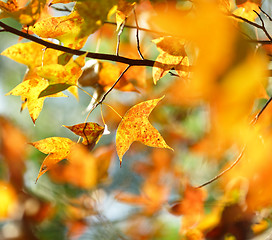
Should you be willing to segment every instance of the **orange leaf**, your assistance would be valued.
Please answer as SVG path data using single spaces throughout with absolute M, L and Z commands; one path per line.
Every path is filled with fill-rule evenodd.
M 29 112 L 29 113 L 34 124 L 40 113 L 43 107 L 43 102 L 44 104 L 45 97 L 43 97 L 39 98 L 39 94 L 48 86 L 48 81 L 40 78 L 33 78 L 35 79 L 30 79 L 25 81 L 18 85 L 12 90 L 8 93 L 5 95 L 12 95 L 21 96 L 27 99 L 26 101 Z M 61 93 L 56 93 L 58 94 L 50 95 L 50 97 L 64 97 L 65 95 Z
M 92 149 L 99 140 L 104 131 L 104 127 L 103 127 L 96 123 L 88 122 L 87 123 L 83 123 L 71 126 L 64 126 L 73 132 L 77 135 L 83 137 L 83 141 L 82 143 L 88 146 L 90 150 L 91 149 Z
M 121 164 L 123 156 L 130 146 L 134 141 L 139 141 L 148 146 L 152 147 L 167 148 L 174 150 L 168 146 L 158 131 L 158 130 L 153 127 L 148 120 L 148 116 L 149 116 L 151 112 L 157 104 L 163 97 L 162 98 L 150 100 L 138 104 L 129 109 L 123 118 L 118 127 L 116 137 L 116 146 L 118 155 L 120 160 L 120 164 Z
M 44 160 L 41 166 L 38 177 L 37 176 L 36 183 L 40 176 L 42 175 L 60 161 L 66 158 L 70 152 L 70 150 L 73 144 L 75 144 L 73 141 L 67 138 L 57 137 L 50 137 L 52 138 L 47 138 L 33 143 L 29 143 L 32 145 L 40 151 L 48 155 Z

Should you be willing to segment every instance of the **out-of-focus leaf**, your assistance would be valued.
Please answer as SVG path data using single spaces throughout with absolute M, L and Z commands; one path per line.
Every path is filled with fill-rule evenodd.
M 10 218 L 16 213 L 16 209 L 18 202 L 16 201 L 18 201 L 16 192 L 11 184 L 8 183 L 3 181 L 0 181 L 0 193 L 1 191 L 0 198 L 0 203 L 1 201 L 0 208 L 0 219 L 3 220 Z
M 27 141 L 26 137 L 21 130 L 14 126 L 6 117 L 0 116 L 0 155 L 2 155 L 3 159 L 6 163 L 8 168 L 9 174 L 9 179 L 11 183 L 17 190 L 23 188 L 24 183 L 23 177 L 25 168 L 26 146 Z
M 171 205 L 169 209 L 170 213 L 174 214 L 175 215 L 183 215 L 181 231 L 186 232 L 200 221 L 204 213 L 203 211 L 204 207 L 204 203 L 205 195 L 203 190 L 194 188 L 192 186 L 188 185 L 187 185 L 185 189 L 183 199 L 180 201 L 176 202 Z
M 150 100 L 145 102 L 140 103 L 136 105 L 129 109 L 123 118 L 118 127 L 116 137 L 116 143 L 117 153 L 119 157 L 121 164 L 122 158 L 125 153 L 129 148 L 131 144 L 135 141 L 139 141 L 148 146 L 152 147 L 167 148 L 172 149 L 167 145 L 162 137 L 158 131 L 158 130 L 153 127 L 148 120 L 150 114 L 157 104 L 163 97 L 162 98 Z
M 112 148 L 106 148 L 104 147 L 96 149 L 93 153 L 90 153 L 88 149 L 83 145 L 78 144 L 73 146 L 68 157 L 68 161 L 66 165 L 60 165 L 50 171 L 50 175 L 54 181 L 64 183 L 69 183 L 75 186 L 83 188 L 93 188 L 99 183 L 107 179 L 107 174 L 113 150 Z
M 45 12 L 46 10 L 45 6 L 46 4 L 46 0 L 33 0 L 29 2 L 27 6 L 23 7 L 19 6 L 17 0 L 8 0 L 6 3 L 2 1 L 0 1 L 0 9 L 4 12 L 1 12 L 0 17 L 0 18 L 4 18 L 11 17 L 19 21 L 21 24 L 26 25 L 33 25 L 40 17 L 44 10 Z
M 57 137 L 50 137 L 52 138 L 47 138 L 36 142 L 30 143 L 32 145 L 40 151 L 48 155 L 44 160 L 42 164 L 37 178 L 36 181 L 46 172 L 53 167 L 60 161 L 67 158 L 67 157 L 70 152 L 71 148 L 75 143 L 71 140 L 67 138 Z

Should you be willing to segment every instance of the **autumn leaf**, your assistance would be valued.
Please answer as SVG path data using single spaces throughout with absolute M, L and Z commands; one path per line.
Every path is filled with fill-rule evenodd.
M 132 11 L 135 5 L 135 2 L 128 2 L 124 0 L 119 0 L 118 3 L 116 14 L 116 21 L 117 25 L 116 30 L 117 32 L 124 21 L 125 21 L 128 16 Z
M 186 77 L 188 76 L 188 72 L 183 72 L 185 71 L 178 70 L 182 65 L 189 66 L 189 61 L 185 51 L 184 45 L 184 41 L 180 39 L 173 37 L 164 37 L 157 39 L 153 40 L 154 43 L 156 43 L 157 47 L 160 52 L 160 53 L 156 60 L 152 71 L 154 84 L 172 69 L 176 69 L 177 72 L 180 77 Z
M 50 17 L 42 20 L 36 23 L 31 29 L 34 33 L 43 38 L 53 38 L 57 39 L 62 42 L 65 46 L 76 49 L 79 49 L 83 47 L 87 40 L 88 36 L 98 30 L 101 25 L 102 21 L 106 19 L 108 12 L 114 4 L 112 4 L 116 1 L 109 0 L 95 1 L 86 0 L 88 1 L 77 2 L 72 12 L 68 16 L 54 17 Z
M 8 93 L 5 95 L 10 95 L 21 96 L 26 99 L 26 104 L 29 111 L 29 113 L 34 124 L 40 113 L 43 107 L 43 102 L 44 104 L 45 97 L 43 97 L 39 98 L 40 93 L 48 86 L 48 82 L 46 80 L 39 78 L 35 78 L 33 79 L 27 80 L 18 85 L 12 90 Z M 62 93 L 56 93 L 58 94 L 50 95 L 50 97 L 63 97 L 67 96 Z
M 157 104 L 163 97 L 162 98 L 146 101 L 138 104 L 129 109 L 123 118 L 118 127 L 116 137 L 116 143 L 117 153 L 119 157 L 121 165 L 123 156 L 130 146 L 134 141 L 139 141 L 146 145 L 151 147 L 168 148 L 174 150 L 168 146 L 158 131 L 158 130 L 153 127 L 148 120 L 148 116 L 149 116 L 151 112 Z
M 113 148 L 104 147 L 96 149 L 94 152 L 90 152 L 88 148 L 81 144 L 75 144 L 71 149 L 68 156 L 68 160 L 67 164 L 63 165 L 59 165 L 55 168 L 50 171 L 50 177 L 55 181 L 61 183 L 67 183 L 83 188 L 91 188 L 95 187 L 99 183 L 105 181 L 108 177 L 107 172 L 110 165 Z
M 71 147 L 75 144 L 73 141 L 67 138 L 57 137 L 50 137 L 52 138 L 47 138 L 36 142 L 30 143 L 32 145 L 40 151 L 48 155 L 44 160 L 41 166 L 36 182 L 40 177 L 41 176 L 55 165 L 60 161 L 66 158 L 70 152 Z
M 107 62 L 96 61 L 98 62 L 94 64 L 89 67 L 86 67 L 83 72 L 78 81 L 83 86 L 90 86 L 97 89 L 100 88 L 104 91 L 106 91 L 113 85 L 120 75 L 122 71 L 121 70 L 121 69 L 118 65 Z M 122 91 L 133 91 L 137 92 L 138 91 L 128 79 L 123 76 L 115 87 L 115 89 Z
M 81 68 L 84 66 L 85 62 L 85 54 L 81 56 L 80 56 L 73 61 L 69 62 L 64 66 L 60 64 L 50 64 L 45 66 L 37 67 L 36 70 L 37 74 L 41 77 L 46 78 L 49 82 L 49 86 L 40 93 L 39 97 L 42 97 L 56 93 L 57 93 L 73 86 L 77 85 L 77 82 L 82 73 L 82 72 Z M 77 98 L 77 94 L 76 92 L 76 96 Z
M 25 43 L 18 43 L 4 50 L 1 54 L 2 55 L 8 57 L 13 60 L 28 66 L 31 69 L 42 65 L 49 65 L 47 64 L 57 63 L 58 60 L 58 56 L 62 54 L 62 52 L 57 50 L 51 49 L 46 49 L 45 51 L 45 47 L 37 43 L 33 42 L 29 42 Z
M 0 19 L 3 18 L 11 17 L 19 21 L 21 24 L 26 25 L 32 25 L 39 19 L 41 15 L 45 10 L 44 7 L 45 9 L 46 0 L 34 0 L 30 1 L 28 5 L 24 7 L 19 6 L 19 3 L 15 0 L 8 0 L 6 3 L 2 1 L 0 1 L 0 8 L 2 11 L 0 15 Z
M 98 142 L 104 131 L 104 127 L 103 127 L 96 123 L 88 122 L 87 123 L 83 123 L 71 126 L 63 126 L 67 128 L 77 135 L 83 137 L 83 144 L 87 145 L 90 150 L 93 149 L 93 148 L 97 142 Z
M 249 1 L 247 1 L 242 4 L 238 5 L 238 8 L 233 11 L 233 15 L 234 14 L 238 16 L 242 17 L 250 21 L 254 22 L 255 20 L 258 16 L 256 13 L 256 12 L 259 13 L 260 11 L 259 7 L 260 5 L 260 4 Z M 236 18 L 234 18 L 238 21 L 243 21 Z

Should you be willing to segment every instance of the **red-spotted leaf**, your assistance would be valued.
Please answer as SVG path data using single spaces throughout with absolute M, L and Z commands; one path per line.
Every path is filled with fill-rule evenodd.
M 98 142 L 104 131 L 104 127 L 103 127 L 96 123 L 88 122 L 87 123 L 83 123 L 71 126 L 63 126 L 67 128 L 77 135 L 83 137 L 83 144 L 87 145 L 90 150 L 93 149 L 93 148 L 97 142 Z
M 67 138 L 57 137 L 50 137 L 52 138 L 47 138 L 36 142 L 30 143 L 32 145 L 40 151 L 48 155 L 44 160 L 41 166 L 36 182 L 40 177 L 42 175 L 60 161 L 66 158 L 70 152 L 71 147 L 75 144 L 73 141 Z
M 117 153 L 119 157 L 121 164 L 122 158 L 125 153 L 129 148 L 131 144 L 135 141 L 139 141 L 146 145 L 151 147 L 166 148 L 173 149 L 168 146 L 160 134 L 157 129 L 155 129 L 149 122 L 148 118 L 151 112 L 157 104 L 163 97 L 162 98 L 146 101 L 138 104 L 129 109 L 123 118 L 118 127 L 116 137 L 116 143 Z

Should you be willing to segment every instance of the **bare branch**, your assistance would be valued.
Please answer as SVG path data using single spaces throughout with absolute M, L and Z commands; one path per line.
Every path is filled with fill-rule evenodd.
M 153 66 L 155 62 L 154 60 L 142 59 L 133 59 L 120 56 L 115 56 L 117 55 L 99 53 L 89 52 L 81 50 L 78 50 L 70 48 L 49 42 L 46 41 L 34 36 L 18 30 L 12 27 L 11 27 L 0 21 L 0 27 L 1 27 L 6 31 L 11 33 L 42 45 L 46 47 L 75 55 L 79 56 L 87 53 L 86 57 L 95 59 L 112 61 L 114 62 L 118 62 L 127 64 L 131 66 L 146 66 L 153 67 Z M 192 66 L 181 65 L 176 68 L 178 70 L 187 71 L 191 71 L 193 70 Z M 165 68 L 168 65 L 158 62 L 157 63 L 157 67 Z
M 139 33 L 139 27 L 138 23 L 135 9 L 133 9 L 134 17 L 135 17 L 136 29 L 136 34 L 137 48 L 139 54 L 141 58 L 141 59 L 145 59 L 144 58 L 141 52 L 140 48 Z
M 162 35 L 162 36 L 169 35 L 168 33 L 157 31 L 144 28 L 139 27 L 138 29 L 142 31 L 143 31 L 155 34 Z M 137 26 L 125 25 L 123 26 L 126 28 L 137 29 Z M 105 24 L 117 25 L 117 23 L 108 21 L 104 21 Z
M 272 41 L 272 37 L 270 35 L 267 31 L 263 20 L 259 13 L 257 11 L 253 10 L 258 16 L 260 20 L 262 25 L 261 24 L 261 28 L 270 41 Z
M 244 153 L 246 146 L 247 145 L 245 145 L 239 155 L 233 163 L 227 168 L 213 178 L 197 187 L 195 188 L 201 188 L 215 181 L 221 177 L 222 176 L 229 171 L 238 164 L 242 157 Z M 270 103 L 272 100 L 272 95 L 267 101 L 263 107 L 254 118 L 251 122 L 250 124 L 253 125 L 255 125 L 257 122 L 259 118 L 264 111 Z
M 124 28 L 125 24 L 127 18 L 125 18 L 125 19 L 121 25 L 120 24 L 120 28 L 118 32 L 117 39 L 117 40 L 116 55 L 119 56 L 119 50 L 120 42 L 120 38 Z
M 233 163 L 227 168 L 213 178 L 206 182 L 196 187 L 197 188 L 201 188 L 215 181 L 221 177 L 222 176 L 229 171 L 238 164 L 241 159 L 243 155 L 245 150 L 245 145 L 239 155 Z
M 247 19 L 239 16 L 232 13 L 230 13 L 229 16 L 231 16 L 237 19 L 239 19 L 257 28 L 262 29 L 262 26 L 254 22 L 250 21 Z
M 271 21 L 272 21 L 272 18 L 259 6 L 260 11 Z

